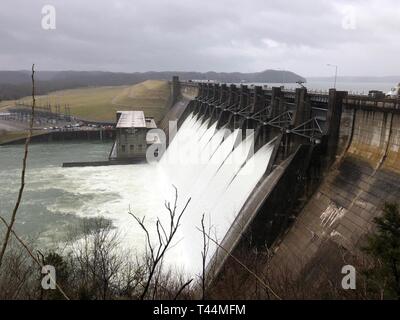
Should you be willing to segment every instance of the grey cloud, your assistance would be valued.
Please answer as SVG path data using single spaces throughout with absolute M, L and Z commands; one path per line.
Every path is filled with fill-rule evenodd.
M 398 57 L 400 50 L 399 21 L 400 7 L 395 0 L 342 1 L 314 0 L 293 1 L 285 0 L 256 0 L 242 1 L 232 0 L 206 1 L 183 0 L 120 0 L 116 1 L 96 0 L 79 1 L 75 0 L 2 0 L 0 15 L 0 69 L 27 69 L 33 61 L 42 69 L 103 70 L 131 72 L 152 70 L 241 71 L 259 71 L 269 68 L 289 69 L 303 75 L 328 75 L 333 71 L 326 67 L 327 63 L 339 64 L 342 75 L 388 75 L 400 73 Z M 57 29 L 53 31 L 41 30 L 41 7 L 46 4 L 54 5 L 57 11 Z M 356 28 L 350 31 L 342 28 L 342 21 L 349 8 L 355 12 Z

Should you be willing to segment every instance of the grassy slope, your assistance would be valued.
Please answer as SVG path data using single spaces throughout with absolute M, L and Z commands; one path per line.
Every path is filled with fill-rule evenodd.
M 1 110 L 5 108 L 5 107 L 14 105 L 15 101 L 14 100 L 12 101 L 7 100 L 5 101 L 1 101 L 0 104 L 0 112 L 4 110 Z
M 54 92 L 46 96 L 41 96 L 37 98 L 38 105 L 46 105 L 48 100 L 52 104 L 58 103 L 62 105 L 61 112 L 63 112 L 63 107 L 66 103 L 70 106 L 71 114 L 78 117 L 90 120 L 107 121 L 115 121 L 115 114 L 117 110 L 143 110 L 148 117 L 154 117 L 156 121 L 160 121 L 164 116 L 170 93 L 168 82 L 164 81 L 147 81 L 133 86 L 100 87 L 66 90 Z M 20 99 L 29 101 L 29 97 L 25 99 Z
M 54 92 L 46 96 L 41 96 L 37 97 L 37 101 L 38 105 L 46 105 L 49 100 L 51 104 L 58 103 L 62 105 L 61 112 L 63 112 L 63 107 L 66 103 L 70 106 L 71 114 L 80 118 L 99 121 L 115 121 L 115 114 L 117 110 L 143 110 L 148 117 L 154 117 L 157 122 L 161 120 L 165 114 L 168 100 L 170 95 L 170 89 L 167 81 L 157 81 L 148 81 L 132 86 L 100 87 L 75 89 Z M 26 137 L 27 132 L 23 131 L 4 131 L 0 130 L 0 143 L 2 143 Z M 2 101 L 0 104 L 0 111 L 3 111 L 6 106 L 14 105 L 14 101 Z M 20 100 L 31 104 L 30 96 Z M 40 134 L 36 130 L 34 134 Z
M 112 100 L 116 110 L 144 110 L 146 116 L 150 117 L 154 117 L 157 122 L 162 120 L 166 112 L 166 108 L 170 95 L 170 90 L 168 82 L 164 81 L 146 81 L 136 85 L 126 88 Z

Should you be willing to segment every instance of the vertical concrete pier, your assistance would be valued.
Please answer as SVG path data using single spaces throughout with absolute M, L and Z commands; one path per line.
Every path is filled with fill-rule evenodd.
M 175 105 L 178 101 L 178 100 L 181 95 L 181 91 L 179 77 L 177 76 L 173 76 L 171 86 L 171 91 L 170 108 Z

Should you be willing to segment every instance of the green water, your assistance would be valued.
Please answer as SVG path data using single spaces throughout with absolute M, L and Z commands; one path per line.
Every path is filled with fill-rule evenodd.
M 152 216 L 163 202 L 157 198 L 159 193 L 154 191 L 154 185 L 146 186 L 146 182 L 154 179 L 154 170 L 147 164 L 139 165 L 75 168 L 61 168 L 63 162 L 107 160 L 112 143 L 89 142 L 77 143 L 70 143 L 32 144 L 29 149 L 28 168 L 26 176 L 26 185 L 21 205 L 19 210 L 15 227 L 18 233 L 26 238 L 31 238 L 47 245 L 55 245 L 67 239 L 82 223 L 83 219 L 93 219 L 104 218 L 111 221 L 128 238 L 134 242 L 140 242 L 142 236 L 128 213 L 130 207 L 138 215 Z M 9 218 L 16 200 L 20 182 L 23 146 L 1 146 L 0 151 L 0 214 Z

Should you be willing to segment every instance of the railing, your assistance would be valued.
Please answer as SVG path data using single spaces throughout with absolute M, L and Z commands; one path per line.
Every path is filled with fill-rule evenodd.
M 400 110 L 400 99 L 383 98 L 383 99 L 372 98 L 367 96 L 359 96 L 351 95 L 344 99 L 343 104 L 349 107 L 359 108 L 374 109 L 396 110 Z

